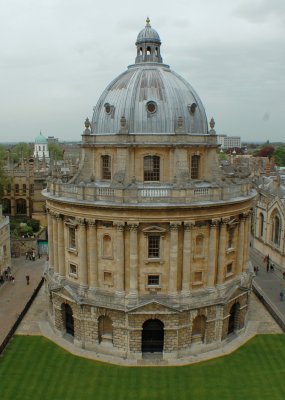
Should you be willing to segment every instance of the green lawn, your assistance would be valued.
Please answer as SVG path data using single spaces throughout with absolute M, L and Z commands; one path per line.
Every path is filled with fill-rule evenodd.
M 180 400 L 185 399 L 206 400 L 231 400 L 240 399 L 244 400 L 285 399 L 285 335 L 259 335 L 240 349 L 231 355 L 194 365 L 179 367 L 120 367 L 113 365 L 101 363 L 73 356 L 42 337 L 18 336 L 14 338 L 0 359 L 0 400 L 6 400 L 74 400 L 102 399 L 107 400 L 140 400 L 144 399 L 155 400 Z

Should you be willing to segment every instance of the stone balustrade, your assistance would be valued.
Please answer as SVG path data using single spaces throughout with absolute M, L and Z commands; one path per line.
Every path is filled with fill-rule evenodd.
M 194 204 L 200 202 L 212 202 L 227 201 L 233 199 L 242 197 L 246 198 L 254 196 L 254 194 L 249 183 L 235 184 L 223 187 L 207 187 L 177 188 L 164 185 L 153 187 L 146 186 L 122 189 L 112 188 L 108 186 L 97 186 L 93 183 L 81 184 L 77 185 L 73 184 L 54 182 L 49 182 L 45 194 L 47 197 L 52 198 L 64 199 L 66 201 L 72 200 L 97 203 L 103 202 L 125 204 L 163 203 L 170 204 Z

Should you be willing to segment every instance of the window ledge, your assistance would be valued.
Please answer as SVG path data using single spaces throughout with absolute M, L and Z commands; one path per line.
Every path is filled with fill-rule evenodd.
M 194 281 L 196 282 L 192 282 L 192 286 L 199 286 L 203 285 L 203 282 L 201 281 Z
M 228 248 L 226 251 L 227 255 L 228 254 L 235 252 L 235 248 Z
M 163 264 L 164 262 L 162 259 L 158 258 L 148 258 L 146 259 L 145 260 L 145 264 L 154 263 L 158 263 Z
M 67 251 L 76 255 L 78 255 L 78 253 L 77 249 L 71 248 L 66 249 L 69 250 Z

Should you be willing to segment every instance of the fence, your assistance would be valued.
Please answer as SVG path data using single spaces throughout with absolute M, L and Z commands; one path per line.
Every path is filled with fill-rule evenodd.
M 17 319 L 8 333 L 0 346 L 0 355 L 2 354 L 11 339 L 16 331 L 19 325 L 23 319 L 33 302 L 42 286 L 44 282 L 44 278 L 43 277 L 34 291 L 31 297 L 26 304 L 23 310 L 19 315 Z

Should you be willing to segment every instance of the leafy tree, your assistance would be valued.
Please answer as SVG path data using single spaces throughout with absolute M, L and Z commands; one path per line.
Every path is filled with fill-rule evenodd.
M 48 146 L 49 153 L 52 158 L 57 160 L 61 160 L 63 159 L 64 151 L 57 143 L 50 143 Z
M 0 201 L 3 197 L 4 193 L 4 189 L 6 185 L 7 185 L 9 181 L 9 177 L 8 177 L 4 168 L 5 161 L 6 157 L 6 151 L 4 147 L 5 146 L 0 145 Z
M 277 147 L 273 155 L 274 155 L 274 157 L 275 161 L 278 166 L 285 166 L 285 147 L 280 146 L 278 147 Z
M 272 146 L 270 145 L 266 145 L 262 147 L 256 154 L 256 156 L 263 157 L 271 157 L 273 154 L 275 150 L 276 149 Z
M 22 159 L 20 158 L 25 158 L 27 159 L 31 157 L 32 155 L 32 146 L 27 143 L 22 142 L 15 145 L 11 150 L 11 158 L 14 162 L 18 162 Z

